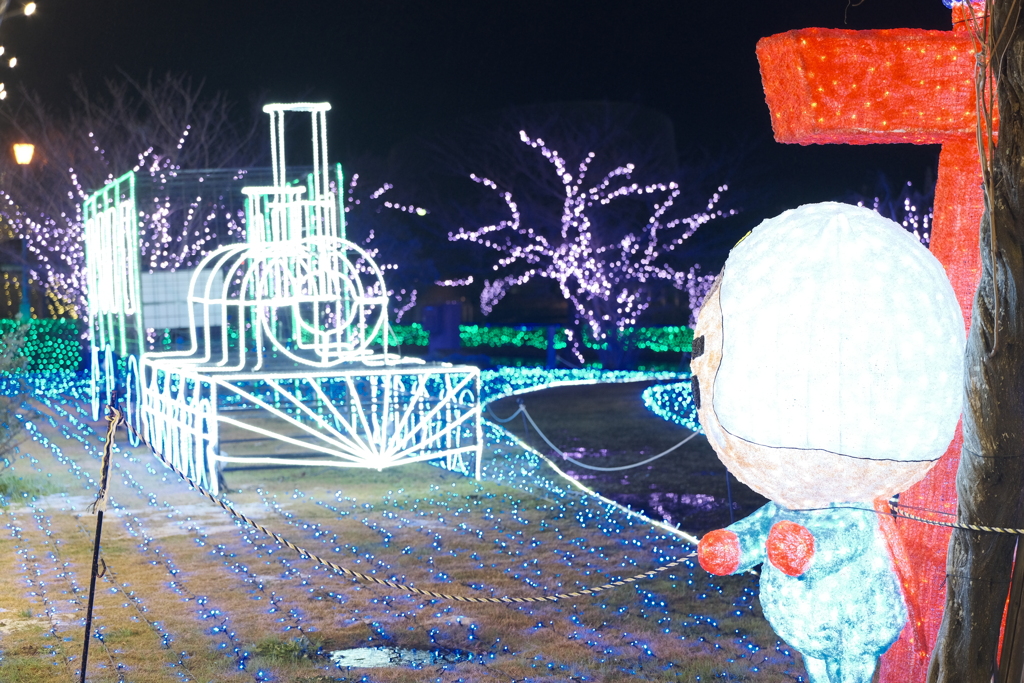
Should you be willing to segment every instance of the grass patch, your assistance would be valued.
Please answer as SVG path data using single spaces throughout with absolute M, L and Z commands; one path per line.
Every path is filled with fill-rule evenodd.
M 17 476 L 9 472 L 0 474 L 0 507 L 6 507 L 13 503 L 24 502 L 25 499 L 31 499 L 64 492 L 65 488 L 55 483 L 50 479 L 43 476 Z
M 306 636 L 285 640 L 278 637 L 272 637 L 264 638 L 255 645 L 254 650 L 255 655 L 264 659 L 269 663 L 274 664 L 304 660 L 317 660 L 325 658 L 327 654 L 324 650 L 322 639 L 316 638 L 312 639 Z
M 506 605 L 449 602 L 339 577 L 251 530 L 237 526 L 223 511 L 203 500 L 141 449 L 129 449 L 119 438 L 102 550 L 108 570 L 98 585 L 94 626 L 104 637 L 91 643 L 89 680 L 93 683 L 187 681 L 250 682 L 263 677 L 278 681 L 371 681 L 375 683 L 416 683 L 427 680 L 506 683 L 510 680 L 676 681 L 693 679 L 782 683 L 804 674 L 798 658 L 779 642 L 759 611 L 755 576 L 710 577 L 692 563 L 652 580 L 586 598 L 550 603 Z M 382 471 L 294 468 L 232 471 L 227 474 L 232 506 L 297 543 L 353 570 L 435 591 L 472 596 L 536 596 L 593 586 L 644 571 L 691 550 L 589 497 L 558 493 L 536 484 L 551 472 L 509 442 L 494 441 L 485 453 L 485 470 L 491 480 L 481 482 L 422 463 Z M 11 505 L 4 513 L 5 524 L 18 534 L 0 559 L 0 592 L 8 598 L 3 608 L 38 615 L 38 626 L 4 634 L 0 681 L 63 682 L 76 679 L 95 517 L 87 512 L 98 482 L 100 441 L 68 420 L 56 407 L 47 411 L 55 421 L 35 420 L 50 444 L 27 443 L 14 467 L 18 476 L 43 478 L 61 489 L 61 495 Z M 337 669 L 320 652 L 381 645 L 421 650 L 444 649 L 474 654 L 467 660 L 423 668 Z M 575 429 L 588 421 L 571 406 L 563 406 L 565 437 L 590 438 Z M 592 423 L 598 443 L 634 427 Z M 554 421 L 555 413 L 532 407 L 546 391 L 525 398 L 534 416 Z M 628 396 L 615 394 L 605 401 L 625 405 Z M 629 385 L 640 406 L 641 384 Z M 62 461 L 52 455 L 51 445 L 63 450 Z M 82 420 L 78 406 L 63 407 Z M 646 427 L 629 437 L 639 442 Z M 667 446 L 680 440 L 669 431 Z

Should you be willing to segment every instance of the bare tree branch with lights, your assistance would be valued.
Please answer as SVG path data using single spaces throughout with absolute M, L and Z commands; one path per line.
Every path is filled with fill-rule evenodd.
M 12 0 L 0 0 L 0 27 L 2 27 L 4 20 L 16 16 L 31 16 L 37 12 L 37 2 L 28 2 L 24 4 L 12 7 Z M 17 56 L 7 53 L 3 45 L 0 45 L 0 55 L 6 63 L 9 69 L 14 69 L 18 62 Z M 0 82 L 0 100 L 5 100 L 9 94 L 5 83 Z
M 158 178 L 173 176 L 182 169 L 245 168 L 257 159 L 253 151 L 257 122 L 256 117 L 239 116 L 222 93 L 206 94 L 202 82 L 195 83 L 185 75 L 171 75 L 139 82 L 126 76 L 107 80 L 105 91 L 99 94 L 87 88 L 80 79 L 71 81 L 77 102 L 66 112 L 55 112 L 37 96 L 26 92 L 13 106 L 0 110 L 0 120 L 17 140 L 34 144 L 34 160 L 20 167 L 9 154 L 0 154 L 0 216 L 27 245 L 27 262 L 33 280 L 44 285 L 53 313 L 76 315 L 84 313 L 82 223 L 78 207 L 88 194 L 129 169 Z M 212 209 L 201 202 L 178 206 L 171 202 L 147 207 L 142 241 L 145 267 L 164 270 L 187 266 L 216 246 L 221 237 L 204 226 Z M 8 261 L 23 262 L 20 254 L 7 254 Z
M 682 217 L 674 217 L 682 190 L 676 182 L 640 184 L 631 180 L 637 168 L 631 163 L 616 167 L 592 184 L 587 176 L 597 155 L 592 151 L 574 168 L 543 140 L 520 132 L 521 141 L 541 154 L 553 172 L 546 179 L 562 198 L 558 222 L 533 222 L 523 216 L 511 189 L 504 189 L 491 179 L 473 174 L 470 179 L 500 195 L 509 217 L 492 224 L 469 230 L 462 228 L 448 235 L 450 240 L 476 243 L 501 254 L 494 266 L 495 278 L 486 280 L 481 295 L 481 310 L 486 316 L 513 286 L 525 284 L 538 277 L 555 280 L 563 297 L 569 302 L 574 321 L 570 336 L 571 349 L 581 362 L 584 333 L 600 345 L 599 355 L 605 367 L 617 368 L 626 363 L 634 346 L 630 333 L 651 302 L 655 285 L 667 283 L 678 289 L 691 288 L 691 298 L 700 294 L 698 270 L 676 268 L 674 259 L 699 227 L 718 217 L 734 213 L 717 208 L 725 185 L 712 195 L 703 211 Z
M 386 181 L 367 184 L 359 173 L 353 173 L 342 188 L 346 237 L 364 248 L 384 275 L 390 307 L 390 321 L 399 325 L 416 305 L 422 284 L 431 282 L 436 274 L 432 263 L 421 254 L 422 245 L 412 229 L 413 223 L 428 215 L 429 211 L 423 207 L 397 200 L 392 193 L 396 186 Z
M 845 201 L 870 208 L 901 226 L 916 237 L 925 247 L 929 246 L 934 218 L 934 205 L 935 183 L 927 176 L 922 186 L 915 186 L 910 180 L 895 187 L 884 174 L 879 174 L 873 195 L 854 193 L 848 196 Z

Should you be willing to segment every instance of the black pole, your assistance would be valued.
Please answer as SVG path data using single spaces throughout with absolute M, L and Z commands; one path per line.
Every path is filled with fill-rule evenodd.
M 97 521 L 95 533 L 92 567 L 85 625 L 85 631 L 82 654 L 80 683 L 86 683 L 87 668 L 96 584 L 99 572 L 101 541 L 103 518 L 107 500 L 107 488 L 114 433 L 117 425 L 121 419 L 121 413 L 112 406 L 108 406 L 108 427 L 102 463 L 101 482 L 100 490 L 94 506 L 97 514 Z
M 999 665 L 998 683 L 1011 683 L 1024 680 L 1024 649 L 1021 645 L 1024 640 L 1024 603 L 1022 603 L 1022 594 L 1024 590 L 1024 544 L 1018 535 L 1015 553 L 1015 559 L 1011 582 L 1010 594 Z
M 100 553 L 103 516 L 103 510 L 98 510 L 91 575 L 87 609 L 81 666 L 81 683 L 85 683 L 87 668 L 92 620 L 96 583 Z
M 555 369 L 557 366 L 557 354 L 555 346 L 555 339 L 556 327 L 552 325 L 548 325 L 546 330 L 547 344 L 545 369 Z
M 19 316 L 22 324 L 29 324 L 31 317 L 31 308 L 29 274 L 29 267 L 27 246 L 28 242 L 28 234 L 21 237 L 21 278 L 20 283 L 22 296 L 19 308 Z M 23 187 L 28 186 L 28 173 L 29 169 L 28 164 L 21 164 L 21 168 Z M 8 3 L 4 2 L 5 9 Z
M 734 516 L 733 503 L 731 488 L 730 472 L 726 469 L 726 478 L 727 498 L 729 510 L 730 521 L 730 525 L 735 522 Z

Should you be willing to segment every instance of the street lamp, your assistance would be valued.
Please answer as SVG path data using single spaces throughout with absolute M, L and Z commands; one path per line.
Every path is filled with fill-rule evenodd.
M 29 293 L 27 241 L 23 236 L 21 242 L 22 269 L 21 276 L 21 299 L 19 317 L 23 322 L 31 319 L 31 311 Z M 34 155 L 34 145 L 30 143 L 14 143 L 13 148 L 13 153 L 16 163 L 23 167 L 23 174 L 27 171 L 27 167 L 31 162 Z
M 34 153 L 34 145 L 30 143 L 17 143 L 13 145 L 13 152 L 16 163 L 20 165 L 27 165 L 31 163 Z

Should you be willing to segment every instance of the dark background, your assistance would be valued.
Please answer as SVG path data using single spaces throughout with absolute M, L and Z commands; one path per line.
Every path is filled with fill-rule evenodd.
M 743 215 L 712 230 L 704 247 L 713 266 L 736 239 L 764 218 L 806 202 L 848 198 L 851 192 L 871 195 L 882 171 L 894 182 L 934 183 L 937 146 L 787 146 L 773 142 L 754 49 L 759 37 L 810 26 L 858 29 L 908 27 L 949 30 L 951 13 L 937 0 L 794 0 L 787 2 L 715 1 L 711 2 L 532 0 L 509 1 L 337 0 L 270 2 L 263 0 L 41 0 L 36 16 L 9 18 L 0 30 L 9 53 L 19 56 L 19 66 L 5 77 L 9 88 L 28 87 L 58 108 L 72 103 L 68 77 L 79 74 L 96 87 L 120 70 L 137 78 L 177 71 L 205 80 L 205 88 L 228 91 L 243 113 L 268 101 L 327 100 L 333 103 L 329 126 L 332 159 L 344 162 L 386 155 L 423 133 L 471 116 L 510 106 L 552 102 L 605 101 L 634 103 L 662 111 L 673 121 L 679 162 L 714 183 L 730 181 Z
M 205 79 L 209 88 L 227 90 L 242 104 L 262 95 L 274 100 L 305 98 L 332 101 L 332 150 L 335 156 L 368 151 L 380 153 L 421 127 L 470 112 L 538 102 L 603 99 L 639 103 L 664 111 L 673 121 L 682 154 L 696 146 L 727 146 L 737 139 L 751 144 L 771 134 L 753 47 L 760 37 L 805 26 L 864 28 L 916 27 L 949 30 L 950 14 L 940 0 L 864 0 L 854 7 L 845 0 L 793 0 L 786 2 L 555 1 L 323 0 L 280 2 L 261 0 L 43 0 L 35 17 L 9 19 L 2 27 L 6 44 L 21 61 L 9 79 L 35 89 L 51 102 L 67 101 L 68 76 L 77 72 L 96 83 L 122 69 L 136 77 L 175 69 Z M 772 142 L 757 154 L 777 172 L 810 179 L 820 170 L 844 179 L 881 167 L 920 175 L 925 164 L 934 163 L 936 150 L 899 146 L 886 149 L 787 149 Z

